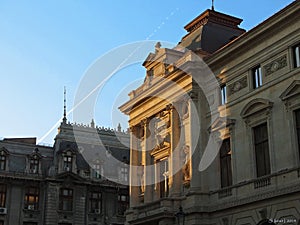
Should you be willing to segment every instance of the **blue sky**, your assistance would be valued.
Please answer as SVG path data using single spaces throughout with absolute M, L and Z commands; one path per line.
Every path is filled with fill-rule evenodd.
M 2 0 L 0 4 L 0 66 L 1 86 L 0 137 L 28 137 L 33 136 L 46 143 L 52 143 L 57 130 L 56 124 L 61 118 L 63 111 L 63 87 L 67 86 L 67 103 L 69 111 L 73 106 L 74 97 L 85 72 L 96 59 L 119 46 L 146 39 L 165 42 L 176 43 L 186 34 L 183 28 L 187 23 L 211 6 L 211 0 L 172 1 L 168 0 L 161 1 L 155 0 L 114 0 L 104 1 L 100 0 L 82 1 L 77 0 L 51 1 L 24 1 Z M 116 112 L 112 113 L 112 106 L 117 109 L 116 98 L 126 99 L 126 92 L 120 90 L 134 81 L 143 79 L 145 72 L 140 64 L 118 71 L 113 78 L 108 82 L 99 96 L 94 109 L 94 117 L 98 126 L 115 127 L 119 121 L 125 128 L 127 118 L 119 116 Z M 247 30 L 252 28 L 293 1 L 289 0 L 274 0 L 270 1 L 248 0 L 235 0 L 227 1 L 215 0 L 215 10 L 235 16 L 243 19 L 241 27 Z M 67 116 L 70 121 L 74 121 L 71 114 Z M 49 135 L 45 136 L 53 127 L 55 127 Z M 129 87 L 136 87 L 137 83 Z

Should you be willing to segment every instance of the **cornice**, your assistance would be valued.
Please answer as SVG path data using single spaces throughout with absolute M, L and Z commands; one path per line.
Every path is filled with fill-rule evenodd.
M 228 56 L 230 55 L 232 56 L 236 55 L 236 52 L 241 51 L 245 51 L 245 45 L 248 50 L 252 46 L 256 46 L 258 42 L 261 42 L 267 34 L 272 34 L 277 31 L 282 29 L 283 24 L 288 26 L 290 23 L 290 21 L 294 21 L 300 18 L 299 15 L 300 1 L 295 1 L 289 5 L 272 16 L 258 25 L 247 32 L 246 32 L 234 40 L 218 50 L 210 56 L 204 58 L 205 62 L 210 65 L 214 64 L 222 60 L 227 61 L 225 60 L 230 60 Z

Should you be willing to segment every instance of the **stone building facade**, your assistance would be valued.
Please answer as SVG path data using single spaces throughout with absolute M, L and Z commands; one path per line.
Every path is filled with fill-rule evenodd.
M 120 110 L 130 116 L 129 124 L 131 133 L 130 164 L 130 207 L 126 215 L 127 224 L 142 225 L 169 225 L 174 224 L 197 225 L 225 225 L 300 224 L 300 53 L 300 1 L 296 0 L 292 3 L 251 30 L 246 32 L 238 26 L 243 20 L 208 9 L 185 27 L 188 33 L 174 49 L 162 48 L 158 42 L 154 53 L 150 53 L 144 64 L 146 71 L 145 81 L 140 87 L 129 94 L 130 100 L 121 106 Z
M 124 224 L 125 218 L 124 213 L 129 203 L 128 183 L 129 137 L 127 133 L 120 130 L 114 130 L 95 127 L 93 122 L 88 126 L 67 123 L 65 117 L 61 124 L 53 147 L 37 146 L 35 138 L 25 138 L 3 139 L 0 143 L 0 225 L 7 225 L 89 225 Z M 109 167 L 104 164 L 110 164 L 112 157 L 121 163 Z M 93 156 L 93 161 L 89 161 L 86 154 Z

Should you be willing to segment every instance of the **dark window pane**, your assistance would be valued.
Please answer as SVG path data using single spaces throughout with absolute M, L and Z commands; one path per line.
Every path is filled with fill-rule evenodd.
M 6 191 L 7 189 L 5 184 L 0 184 L 0 206 L 1 208 L 5 208 L 6 196 Z
M 227 139 L 222 142 L 222 143 L 220 151 L 220 161 L 221 183 L 221 187 L 225 187 L 233 185 L 232 184 L 232 173 L 231 156 L 230 139 Z
M 295 111 L 296 127 L 297 138 L 298 144 L 298 150 L 300 155 L 300 109 L 299 109 Z
M 38 209 L 39 197 L 39 188 L 37 187 L 27 187 L 25 191 L 24 208 L 27 209 L 32 210 L 36 210 Z
M 270 174 L 271 171 L 270 166 L 269 148 L 268 137 L 267 122 L 263 124 L 253 128 L 254 136 L 254 143 L 255 151 L 256 165 L 257 177 L 259 177 Z
M 62 188 L 61 190 L 60 188 L 59 205 L 59 209 L 65 211 L 72 211 L 73 207 L 73 191 L 72 189 Z
M 96 192 L 91 192 L 90 197 L 90 212 L 95 213 L 100 213 L 102 210 L 102 193 L 100 192 L 94 191 Z

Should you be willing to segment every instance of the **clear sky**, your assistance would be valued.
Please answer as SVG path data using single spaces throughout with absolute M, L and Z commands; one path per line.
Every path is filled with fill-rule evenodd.
M 82 78 L 89 67 L 96 59 L 118 46 L 146 39 L 165 42 L 178 43 L 182 36 L 186 34 L 183 28 L 187 23 L 211 6 L 211 0 L 190 0 L 186 1 L 156 0 L 110 0 L 106 1 L 100 0 L 81 1 L 77 0 L 25 1 L 4 0 L 0 2 L 0 63 L 1 86 L 0 137 L 37 137 L 41 142 L 52 143 L 57 130 L 57 122 L 61 120 L 63 109 L 63 87 L 67 86 L 67 106 L 69 111 L 72 107 L 75 95 Z M 96 125 L 108 127 L 116 127 L 118 122 L 125 128 L 127 119 L 112 112 L 112 106 L 116 109 L 115 99 L 121 94 L 123 100 L 127 97 L 121 90 L 131 82 L 144 77 L 145 73 L 141 65 L 135 65 L 118 72 L 106 86 L 99 96 L 94 111 Z M 289 0 L 235 0 L 227 1 L 215 0 L 215 10 L 235 16 L 243 19 L 241 27 L 248 30 L 257 25 L 293 1 Z M 72 113 L 67 118 L 73 122 Z M 54 126 L 56 128 L 45 136 Z

